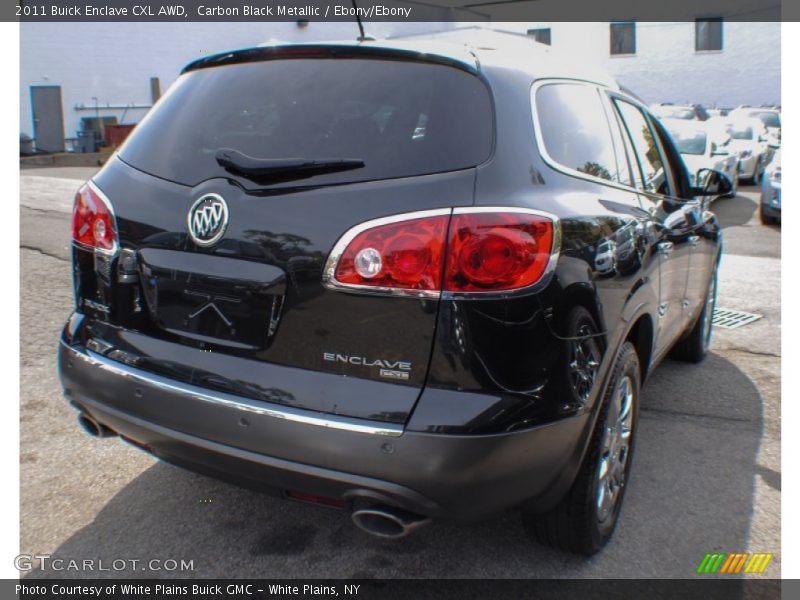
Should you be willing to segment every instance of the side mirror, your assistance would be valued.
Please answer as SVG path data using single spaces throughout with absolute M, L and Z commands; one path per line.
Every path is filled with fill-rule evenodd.
M 768 141 L 769 137 L 768 135 L 763 135 L 759 136 L 759 142 L 764 142 Z
M 697 171 L 695 179 L 698 185 L 692 190 L 693 195 L 698 196 L 723 196 L 731 193 L 733 189 L 732 183 L 725 174 L 715 170 L 704 168 Z

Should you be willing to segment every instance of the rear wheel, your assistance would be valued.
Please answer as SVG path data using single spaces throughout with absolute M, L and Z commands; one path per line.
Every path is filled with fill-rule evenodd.
M 617 355 L 610 383 L 601 405 L 594 431 L 581 468 L 570 490 L 555 508 L 543 514 L 523 514 L 523 523 L 529 536 L 536 541 L 571 552 L 589 555 L 594 554 L 606 544 L 615 529 L 628 481 L 638 416 L 638 403 L 640 391 L 640 373 L 638 357 L 634 346 L 626 341 Z
M 774 225 L 778 222 L 777 218 L 768 215 L 764 212 L 763 203 L 760 207 L 759 212 L 760 222 L 765 225 Z
M 709 349 L 713 327 L 713 315 L 716 304 L 717 274 L 717 267 L 715 265 L 709 284 L 702 311 L 697 321 L 687 335 L 676 343 L 672 350 L 672 357 L 680 360 L 698 363 L 704 360 Z

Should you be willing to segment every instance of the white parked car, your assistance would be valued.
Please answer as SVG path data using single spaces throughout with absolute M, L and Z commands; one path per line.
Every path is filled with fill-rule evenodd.
M 772 158 L 773 150 L 766 141 L 768 134 L 761 120 L 749 117 L 733 117 L 718 123 L 712 120 L 713 126 L 721 126 L 723 131 L 727 132 L 732 137 L 728 147 L 738 155 L 739 162 L 738 169 L 738 175 L 741 180 L 747 180 L 755 184 L 760 178 L 765 167 Z
M 678 106 L 670 104 L 658 104 L 650 106 L 650 112 L 660 119 L 699 120 L 694 108 L 689 106 Z
M 599 275 L 605 275 L 611 274 L 615 271 L 617 263 L 617 244 L 612 240 L 608 239 L 604 239 L 598 243 L 594 261 L 595 269 Z
M 708 108 L 707 111 L 709 115 L 709 118 L 726 117 L 729 113 L 731 109 L 721 108 Z
M 760 120 L 764 126 L 767 132 L 767 138 L 762 140 L 768 143 L 774 148 L 780 146 L 781 142 L 781 113 L 779 109 L 766 107 L 752 108 L 754 107 L 740 107 L 730 113 L 730 117 L 739 117 L 756 118 Z
M 687 167 L 692 184 L 696 184 L 695 180 L 697 172 L 701 169 L 712 169 L 723 173 L 730 180 L 732 187 L 729 197 L 735 196 L 738 185 L 738 156 L 730 147 L 731 137 L 724 129 L 703 122 L 674 119 L 663 119 L 662 122 L 672 137 Z

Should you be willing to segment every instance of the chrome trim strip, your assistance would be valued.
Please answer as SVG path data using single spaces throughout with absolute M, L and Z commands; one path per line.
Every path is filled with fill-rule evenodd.
M 277 408 L 231 394 L 223 393 L 212 393 L 202 388 L 142 371 L 112 360 L 89 350 L 79 349 L 68 344 L 63 339 L 59 342 L 74 357 L 93 367 L 106 371 L 129 380 L 143 383 L 167 392 L 177 393 L 187 395 L 196 400 L 255 414 L 303 424 L 379 436 L 400 437 L 405 430 L 402 425 L 357 419 L 332 415 L 320 416 L 312 411 L 285 407 Z
M 438 299 L 440 295 L 440 290 L 407 290 L 375 286 L 342 283 L 336 280 L 335 275 L 336 267 L 346 248 L 355 237 L 364 231 L 372 228 L 403 221 L 440 216 L 449 216 L 453 209 L 448 208 L 411 212 L 379 218 L 361 223 L 348 230 L 335 244 L 328 257 L 323 271 L 322 282 L 326 288 L 334 291 L 355 292 L 374 295 L 431 299 Z

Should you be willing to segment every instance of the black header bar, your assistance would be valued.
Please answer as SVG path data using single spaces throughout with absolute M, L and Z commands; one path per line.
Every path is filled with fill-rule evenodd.
M 188 22 L 193 21 L 296 21 L 301 20 L 339 22 L 356 20 L 356 11 L 364 22 L 395 22 L 556 21 L 692 21 L 698 18 L 720 17 L 727 21 L 800 21 L 800 3 L 795 0 L 642 0 L 357 0 L 355 8 L 351 0 L 176 0 L 158 0 L 6 0 L 0 4 L 0 20 L 32 22 L 43 21 L 154 21 Z
M 787 581 L 764 579 L 710 579 L 700 576 L 690 580 L 422 580 L 405 579 L 389 580 L 201 580 L 177 579 L 173 580 L 49 579 L 0 580 L 0 597 L 7 599 L 65 600 L 92 599 L 115 600 L 187 600 L 284 600 L 288 599 L 339 600 L 421 600 L 426 599 L 449 600 L 500 598 L 511 600 L 560 600 L 564 599 L 599 600 L 635 599 L 668 600 L 770 600 L 780 598 L 782 589 L 787 592 L 786 597 L 796 598 L 800 588 L 797 580 Z

